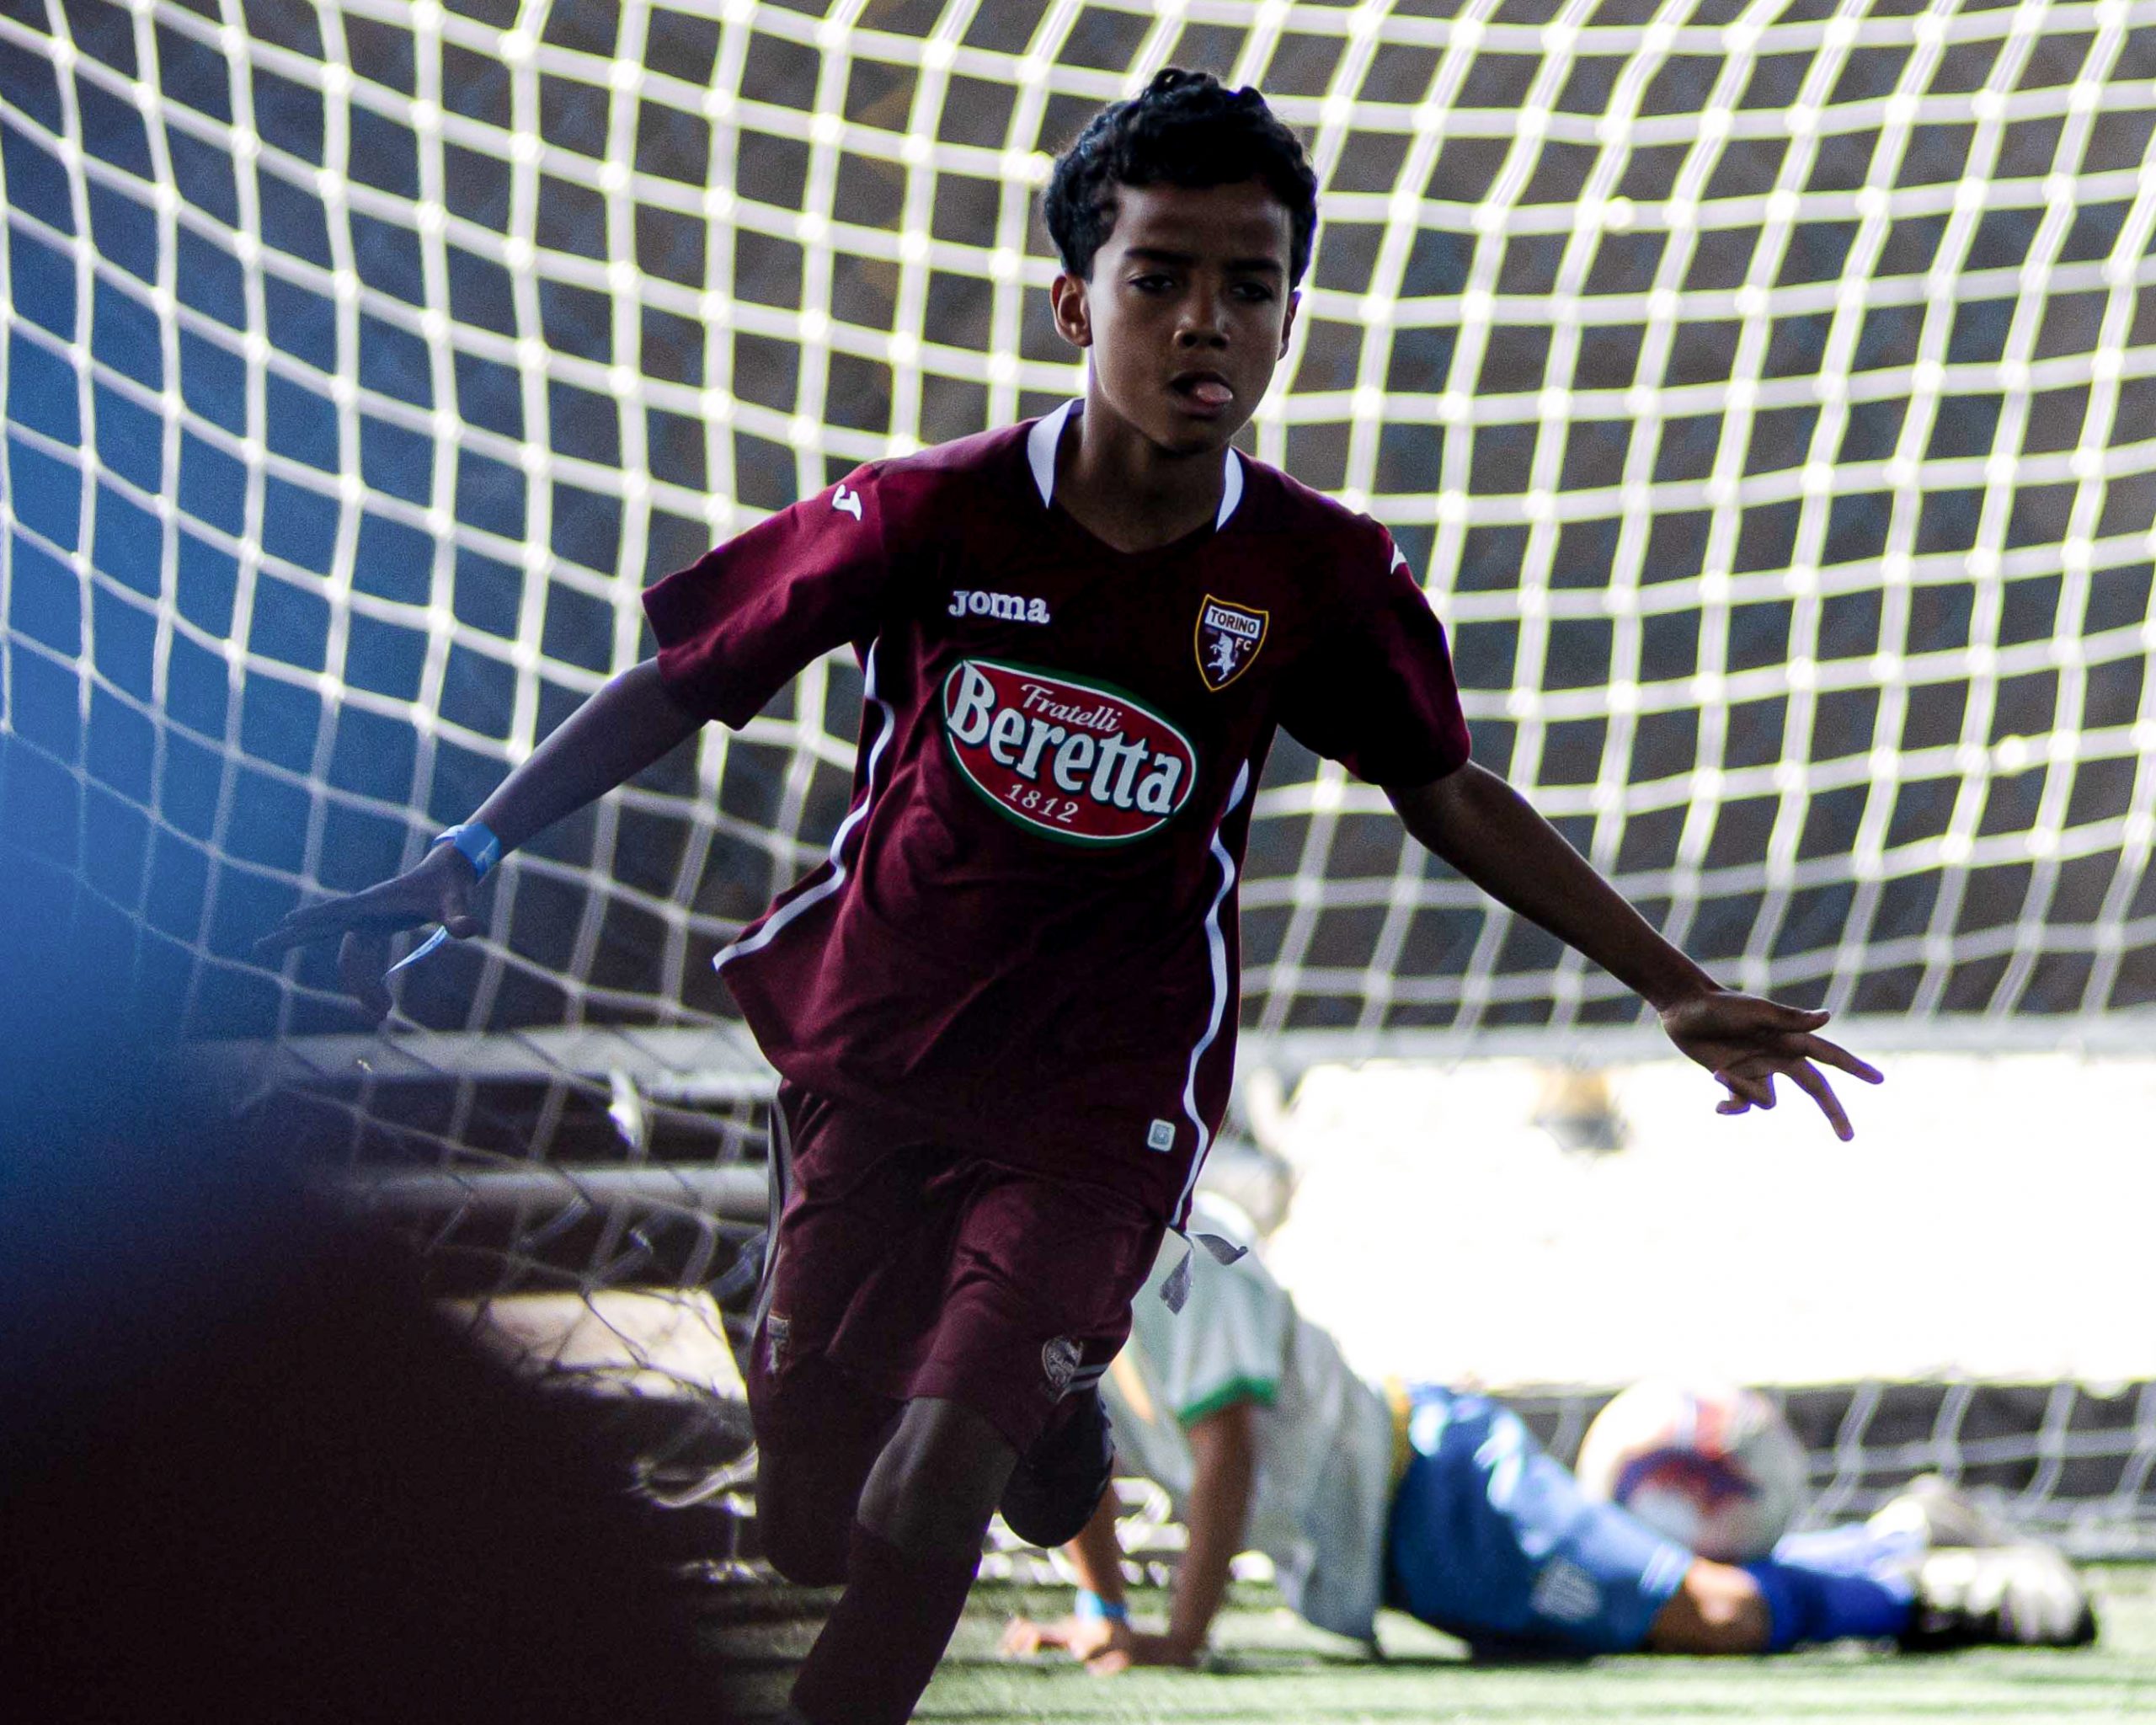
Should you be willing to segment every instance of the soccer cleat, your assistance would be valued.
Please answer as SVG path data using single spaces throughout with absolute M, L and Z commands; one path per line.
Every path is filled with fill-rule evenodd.
M 1998 1547 L 2013 1543 L 2011 1533 L 1973 1501 L 1936 1474 L 1924 1474 L 1911 1481 L 1908 1487 L 1875 1513 L 1867 1524 L 1875 1534 L 1904 1533 L 1914 1535 L 1925 1550 Z
M 1912 1616 L 1899 1640 L 1905 1651 L 1933 1651 L 1976 1646 L 2079 1647 L 2095 1641 L 2098 1628 L 2085 1588 L 2067 1559 L 2047 1546 L 2021 1544 L 1985 1546 L 1950 1546 L 1928 1552 L 1917 1566 Z
M 1097 1387 L 1071 1392 L 1065 1414 L 1015 1465 L 999 1506 L 1006 1523 L 1021 1540 L 1049 1550 L 1075 1539 L 1091 1519 L 1113 1481 L 1115 1452 L 1107 1416 Z

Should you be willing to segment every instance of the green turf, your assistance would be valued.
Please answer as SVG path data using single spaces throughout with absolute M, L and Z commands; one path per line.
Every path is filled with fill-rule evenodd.
M 2091 1720 L 2156 1721 L 2156 1568 L 2118 1566 L 2092 1573 L 2104 1632 L 2095 1648 L 2067 1653 L 1992 1650 L 1913 1658 L 1866 1647 L 1842 1646 L 1773 1658 L 1716 1660 L 1630 1657 L 1565 1666 L 1497 1667 L 1467 1664 L 1459 1643 L 1390 1613 L 1380 1626 L 1388 1658 L 1378 1663 L 1297 1621 L 1267 1590 L 1240 1588 L 1216 1632 L 1214 1669 L 1206 1673 L 1144 1672 L 1097 1680 L 1064 1658 L 1011 1664 L 996 1658 L 996 1637 L 1013 1612 L 1053 1615 L 1069 1595 L 987 1583 L 977 1588 L 966 1618 L 916 1717 L 938 1721 L 1106 1721 L 1252 1720 L 1268 1725 L 1345 1725 L 1355 1721 L 1518 1722 L 1580 1720 L 1683 1725 L 1705 1721 L 1836 1720 L 1844 1725 L 1918 1717 L 1999 1725 Z M 723 1590 L 709 1601 L 708 1636 L 728 1660 L 753 1719 L 771 1717 L 831 1595 L 773 1587 Z M 1164 1608 L 1161 1595 L 1139 1595 L 1139 1615 Z

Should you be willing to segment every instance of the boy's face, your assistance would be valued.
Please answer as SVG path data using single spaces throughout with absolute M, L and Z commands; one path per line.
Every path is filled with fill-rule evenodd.
M 1261 182 L 1254 181 L 1199 189 L 1117 186 L 1118 214 L 1113 231 L 1095 256 L 1090 280 L 1059 275 L 1051 290 L 1057 324 L 1065 339 L 1091 351 L 1094 391 L 1112 409 L 1159 448 L 1177 455 L 1219 450 L 1253 414 L 1286 348 L 1297 302 L 1288 284 L 1293 230 L 1289 210 Z

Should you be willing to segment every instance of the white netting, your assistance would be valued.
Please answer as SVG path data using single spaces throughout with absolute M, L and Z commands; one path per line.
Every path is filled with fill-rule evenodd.
M 853 464 L 1037 412 L 1077 386 L 1041 291 L 1055 267 L 1034 211 L 1049 158 L 1091 110 L 1170 62 L 1260 83 L 1315 149 L 1326 218 L 1294 350 L 1251 446 L 1390 524 L 1450 626 L 1479 745 L 1678 937 L 1730 979 L 1978 1047 L 2031 1020 L 2095 1037 L 2156 997 L 2156 698 L 2146 684 L 2156 470 L 2156 0 L 2020 5 L 1225 0 L 783 0 L 783 3 L 0 0 L 0 169 L 5 178 L 0 838 L 80 884 L 60 912 L 132 964 L 146 998 L 196 1034 L 345 1031 L 326 953 L 267 975 L 243 953 L 298 895 L 360 886 L 409 862 L 604 677 L 646 652 L 638 598 L 647 582 Z M 725 1280 L 755 1221 L 734 1187 L 769 1081 L 732 1039 L 708 956 L 825 846 L 847 798 L 859 676 L 821 663 L 739 736 L 717 729 L 510 862 L 491 893 L 492 932 L 403 978 L 408 1013 L 455 1036 L 385 1049 L 312 1044 L 302 1118 L 428 1225 L 458 1292 Z M 1278 1046 L 1488 1048 L 1515 1026 L 1615 1039 L 1636 1012 L 1622 991 L 1407 850 L 1379 796 L 1283 742 L 1257 803 L 1245 884 L 1246 1025 Z M 577 1043 L 590 1023 L 662 1026 L 681 1042 Z M 717 1120 L 691 1110 L 714 1064 L 736 1073 Z M 2128 1421 L 2134 1496 L 2148 1474 L 2146 1413 Z
M 626 1031 L 513 1033 L 488 1038 L 331 1036 L 216 1048 L 256 1140 L 304 1150 L 364 1216 L 407 1237 L 419 1252 L 430 1290 L 490 1346 L 601 1412 L 605 1442 L 630 1463 L 635 1484 L 660 1503 L 698 1514 L 677 1518 L 680 1553 L 728 1565 L 738 1557 L 755 1461 L 737 1356 L 744 1349 L 769 1211 L 764 1158 L 770 1076 L 744 1034 Z
M 1048 158 L 1091 109 L 1171 60 L 1261 81 L 1315 147 L 1326 222 L 1293 356 L 1253 430 L 1256 448 L 1390 523 L 1451 622 L 1480 745 L 1678 935 L 1736 981 L 1913 1021 L 2103 1013 L 2156 996 L 2148 535 L 2156 502 L 2155 175 L 2156 7 L 2113 1 L 1983 9 L 1700 4 L 860 4 L 10 3 L 0 8 L 0 104 L 8 188 L 8 731 L 79 797 L 74 829 L 42 836 L 146 941 L 145 972 L 204 1028 L 330 1028 L 337 1015 L 230 961 L 295 894 L 378 878 L 472 804 L 574 702 L 640 652 L 639 587 L 851 462 L 1000 422 L 1059 398 L 1076 376 L 1042 316 L 1050 260 L 1032 209 Z M 823 844 L 844 800 L 858 679 L 827 663 L 738 739 L 716 731 L 504 872 L 490 943 L 412 977 L 419 1017 L 478 1028 L 723 1012 L 704 959 Z M 1283 746 L 1258 806 L 1246 895 L 1251 1027 L 1450 1039 L 1513 1023 L 1628 1021 L 1630 1001 L 1404 848 L 1375 794 Z

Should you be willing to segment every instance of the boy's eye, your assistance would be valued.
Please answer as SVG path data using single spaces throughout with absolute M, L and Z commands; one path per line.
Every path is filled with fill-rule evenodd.
M 1251 280 L 1236 284 L 1232 291 L 1236 296 L 1249 303 L 1262 303 L 1270 302 L 1275 296 L 1268 286 L 1260 281 Z
M 1164 274 L 1154 272 L 1132 278 L 1130 286 L 1142 292 L 1156 292 L 1168 290 L 1173 286 L 1172 278 Z

